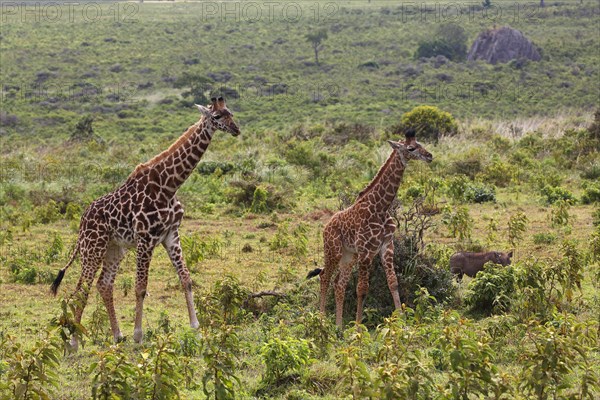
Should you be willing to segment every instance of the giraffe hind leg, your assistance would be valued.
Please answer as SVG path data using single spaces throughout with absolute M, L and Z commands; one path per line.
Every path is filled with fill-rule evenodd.
M 342 257 L 342 244 L 340 239 L 335 239 L 327 240 L 327 236 L 331 236 L 326 230 L 324 233 L 324 268 L 320 272 L 320 312 L 325 316 L 327 294 L 331 279 L 337 271 Z
M 75 302 L 74 320 L 77 324 L 81 324 L 82 315 L 87 302 L 88 296 L 98 269 L 104 258 L 106 251 L 107 240 L 104 238 L 100 238 L 92 242 L 91 240 L 83 239 L 81 245 L 81 259 L 82 269 L 80 277 L 75 290 L 71 296 L 71 300 Z M 78 339 L 74 336 L 71 340 L 71 347 L 76 351 L 78 347 Z
M 359 325 L 362 321 L 362 317 L 363 311 L 364 301 L 368 292 L 369 286 L 369 271 L 372 264 L 373 256 L 369 254 L 368 256 L 363 257 L 359 260 L 358 281 L 356 289 L 357 297 L 356 322 Z
M 352 270 L 357 258 L 356 254 L 344 250 L 339 261 L 339 272 L 334 282 L 336 309 L 336 324 L 341 330 L 343 327 L 343 310 L 347 285 L 352 274 Z
M 114 307 L 114 302 L 113 291 L 115 279 L 119 268 L 119 265 L 127 250 L 112 242 L 108 247 L 104 260 L 102 270 L 97 283 L 97 287 L 104 302 L 106 308 L 110 323 L 114 341 L 116 343 L 122 340 L 123 336 L 120 330 Z

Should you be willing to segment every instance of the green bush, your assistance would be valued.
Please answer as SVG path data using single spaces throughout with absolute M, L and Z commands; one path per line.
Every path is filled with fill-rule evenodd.
M 451 162 L 449 170 L 452 174 L 464 175 L 468 176 L 470 179 L 474 179 L 482 170 L 483 164 L 482 160 L 483 156 L 480 149 L 473 147 L 461 153 L 459 158 Z
M 42 205 L 35 208 L 35 217 L 37 221 L 43 224 L 46 224 L 54 222 L 60 219 L 61 216 L 58 204 L 54 200 L 50 200 L 44 205 Z
M 581 202 L 584 204 L 589 204 L 596 203 L 600 202 L 600 183 L 596 182 L 591 183 L 586 183 L 584 186 L 584 192 L 581 197 Z
M 447 303 L 454 298 L 456 291 L 453 277 L 448 268 L 438 264 L 436 258 L 423 254 L 420 250 L 419 242 L 413 237 L 405 237 L 401 238 L 394 238 L 394 267 L 398 281 L 401 301 L 409 305 L 413 304 L 421 287 L 424 288 L 440 304 Z M 370 321 L 366 314 L 364 324 L 374 327 L 385 318 L 392 314 L 395 308 L 380 257 L 376 256 L 370 272 L 369 291 L 365 300 L 365 306 L 372 310 L 372 317 Z M 346 290 L 346 298 L 344 304 L 344 316 L 350 316 L 354 317 L 356 309 L 356 279 L 351 279 Z M 335 304 L 333 296 L 329 296 L 327 303 L 328 312 L 335 312 Z
M 265 374 L 263 380 L 268 383 L 278 383 L 287 374 L 294 372 L 298 372 L 310 362 L 310 354 L 309 341 L 305 339 L 300 339 L 288 336 L 281 337 L 277 335 L 270 338 L 260 347 L 260 354 L 266 367 Z
M 470 240 L 473 227 L 473 218 L 470 216 L 468 207 L 463 206 L 454 208 L 446 206 L 442 215 L 442 223 L 447 226 L 450 236 L 454 238 L 458 237 L 460 241 Z
M 555 234 L 547 232 L 541 232 L 543 233 L 538 233 L 533 235 L 533 240 L 534 244 L 538 245 L 545 244 L 551 244 L 555 242 L 557 238 Z
M 479 271 L 473 280 L 469 283 L 468 290 L 465 296 L 465 303 L 471 310 L 486 313 L 502 313 L 509 309 L 515 288 L 515 281 L 514 270 L 512 266 L 508 266 L 500 268 L 490 263 L 485 264 L 483 270 Z
M 237 180 L 229 182 L 229 187 L 226 194 L 231 203 L 245 210 L 248 209 L 253 212 L 268 213 L 277 210 L 285 210 L 290 208 L 291 204 L 285 194 L 274 186 L 254 179 L 248 180 Z
M 470 181 L 466 176 L 462 175 L 463 176 L 457 176 L 450 179 L 447 185 L 448 194 L 457 202 L 481 203 L 488 202 L 495 202 L 496 200 L 495 187 L 493 186 Z
M 552 204 L 559 200 L 562 200 L 570 202 L 575 202 L 575 198 L 573 194 L 568 190 L 557 186 L 555 187 L 547 185 L 541 189 L 541 193 L 545 198 L 547 204 Z
M 461 61 L 466 57 L 467 51 L 467 35 L 463 27 L 452 23 L 448 23 L 439 26 L 432 39 L 420 42 L 415 55 L 417 58 L 422 57 L 428 58 L 440 55 L 454 61 Z
M 586 167 L 582 168 L 580 175 L 582 178 L 592 180 L 599 180 L 600 178 L 600 162 L 597 162 L 597 161 L 592 164 Z
M 482 172 L 479 176 L 484 181 L 495 185 L 499 187 L 507 187 L 511 182 L 515 176 L 516 170 L 514 166 L 501 160 L 498 156 L 494 156 L 491 162 L 485 166 Z
M 441 110 L 434 106 L 418 106 L 406 113 L 401 118 L 401 123 L 400 128 L 405 129 L 412 128 L 416 130 L 417 134 L 417 138 L 422 139 L 437 140 L 444 135 L 452 135 L 457 134 L 458 126 L 453 116 L 449 113 Z

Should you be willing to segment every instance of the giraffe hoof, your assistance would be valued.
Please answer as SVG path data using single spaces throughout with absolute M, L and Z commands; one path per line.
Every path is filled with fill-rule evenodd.
M 70 351 L 74 353 L 76 353 L 78 350 L 78 340 L 74 337 L 72 337 L 70 341 Z
M 143 333 L 141 329 L 135 329 L 134 332 L 133 338 L 136 343 L 141 344 L 143 337 Z

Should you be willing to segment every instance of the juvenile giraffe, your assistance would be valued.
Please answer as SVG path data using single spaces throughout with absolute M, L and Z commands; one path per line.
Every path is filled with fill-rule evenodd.
M 176 196 L 177 190 L 191 174 L 209 145 L 215 130 L 221 130 L 238 137 L 240 131 L 233 119 L 233 113 L 229 111 L 223 98 L 211 99 L 212 103 L 207 107 L 196 105 L 202 115 L 199 121 L 193 125 L 174 143 L 167 149 L 147 162 L 137 166 L 124 183 L 114 191 L 92 202 L 82 216 L 75 250 L 66 266 L 60 270 L 50 289 L 55 295 L 67 269 L 80 253 L 82 266 L 82 272 L 73 295 L 77 300 L 74 316 L 76 322 L 80 323 L 89 292 L 97 271 L 102 263 L 102 267 L 97 286 L 107 310 L 115 343 L 123 339 L 115 313 L 113 298 L 113 286 L 120 263 L 128 248 L 136 248 L 137 262 L 135 291 L 136 295 L 136 313 L 133 339 L 140 344 L 143 335 L 142 326 L 143 305 L 147 287 L 149 267 L 154 248 L 161 243 L 166 250 L 184 289 L 191 327 L 196 329 L 199 325 L 194 307 L 190 274 L 184 263 L 178 230 L 184 211 Z M 77 349 L 77 341 L 72 337 L 72 346 Z
M 346 287 L 352 273 L 353 264 L 358 263 L 358 276 L 356 322 L 360 323 L 362 319 L 363 305 L 369 286 L 369 270 L 375 256 L 380 253 L 389 288 L 397 310 L 400 306 L 397 278 L 394 271 L 393 258 L 394 250 L 393 237 L 396 227 L 389 211 L 403 177 L 407 162 L 412 159 L 432 162 L 432 156 L 416 139 L 414 130 L 408 130 L 405 135 L 405 142 L 388 141 L 393 149 L 392 153 L 371 182 L 360 194 L 353 205 L 335 214 L 326 225 L 323 232 L 324 246 L 324 269 L 318 268 L 308 273 L 308 278 L 318 275 L 321 277 L 320 300 L 320 312 L 325 314 L 326 296 L 331 277 L 339 270 L 334 282 L 336 309 L 336 325 L 342 329 L 342 314 Z

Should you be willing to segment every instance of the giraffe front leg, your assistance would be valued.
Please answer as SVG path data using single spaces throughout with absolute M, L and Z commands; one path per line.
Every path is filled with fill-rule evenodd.
M 124 338 L 120 330 L 115 311 L 113 294 L 114 282 L 118 271 L 119 265 L 126 251 L 122 248 L 115 244 L 111 244 L 108 248 L 104 261 L 104 265 L 97 283 L 97 287 L 104 302 L 109 319 L 114 340 L 116 344 Z
M 143 305 L 147 292 L 147 287 L 149 268 L 153 250 L 153 246 L 145 244 L 138 244 L 137 249 L 137 260 L 136 283 L 135 289 L 136 293 L 136 312 L 133 338 L 136 343 L 141 343 L 143 336 L 142 326 L 143 312 Z
M 395 309 L 400 309 L 401 305 L 398 288 L 398 280 L 395 271 L 393 259 L 394 257 L 394 245 L 393 240 L 383 244 L 380 254 L 389 289 L 391 294 L 393 298 Z
M 196 313 L 193 299 L 192 284 L 192 280 L 189 271 L 186 266 L 182 254 L 182 250 L 178 230 L 174 230 L 168 235 L 163 244 L 179 277 L 182 286 L 184 291 L 190 322 L 190 326 L 194 329 L 198 328 L 199 324 Z

